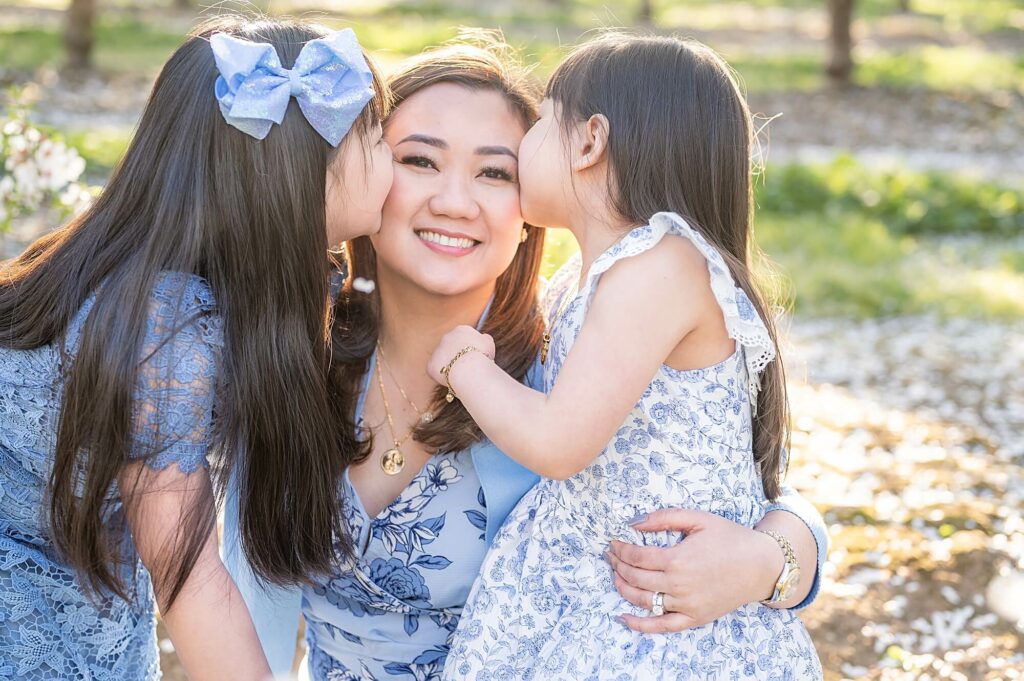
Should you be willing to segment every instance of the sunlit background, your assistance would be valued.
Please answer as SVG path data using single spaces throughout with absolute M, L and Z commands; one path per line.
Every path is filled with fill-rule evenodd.
M 717 49 L 739 73 L 762 128 L 764 169 L 758 174 L 756 238 L 767 257 L 759 267 L 785 311 L 786 347 L 794 417 L 794 451 L 789 480 L 823 511 L 831 530 L 832 548 L 819 601 L 804 614 L 830 679 L 1021 679 L 1024 675 L 1024 201 L 1024 8 L 1022 0 L 630 0 L 283 1 L 209 5 L 205 0 L 96 0 L 93 12 L 83 0 L 0 1 L 0 84 L 6 88 L 0 127 L 2 257 L 9 257 L 100 188 L 126 146 L 157 70 L 198 19 L 215 12 L 256 11 L 315 19 L 329 26 L 351 26 L 386 70 L 404 57 L 453 37 L 461 26 L 500 28 L 542 80 L 571 46 L 597 28 L 627 26 L 694 37 Z M 548 274 L 572 249 L 567 233 L 549 233 Z M 184 679 L 164 634 L 165 679 Z

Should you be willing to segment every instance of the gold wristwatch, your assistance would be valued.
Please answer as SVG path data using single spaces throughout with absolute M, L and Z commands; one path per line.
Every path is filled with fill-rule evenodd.
M 800 583 L 801 571 L 794 552 L 790 543 L 783 535 L 771 530 L 758 530 L 774 539 L 779 545 L 784 553 L 785 563 L 782 571 L 778 579 L 772 596 L 760 602 L 764 604 L 772 604 L 787 600 Z

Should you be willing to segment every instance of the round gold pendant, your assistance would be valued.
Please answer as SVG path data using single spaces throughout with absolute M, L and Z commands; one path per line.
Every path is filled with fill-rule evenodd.
M 380 463 L 382 470 L 389 475 L 396 475 L 403 469 L 405 461 L 404 456 L 400 450 L 396 449 L 392 449 L 385 452 L 382 457 Z

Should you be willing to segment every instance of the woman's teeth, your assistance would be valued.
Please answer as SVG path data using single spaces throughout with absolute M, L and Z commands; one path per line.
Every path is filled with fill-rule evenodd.
M 469 248 L 477 244 L 474 240 L 466 238 L 460 238 L 452 237 L 428 231 L 421 231 L 416 234 L 423 240 L 443 246 L 459 248 Z

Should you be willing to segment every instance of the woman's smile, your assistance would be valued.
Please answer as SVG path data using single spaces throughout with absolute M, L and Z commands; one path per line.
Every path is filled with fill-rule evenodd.
M 416 235 L 427 248 L 439 254 L 457 257 L 462 257 L 471 254 L 482 242 L 464 234 L 434 228 L 415 230 Z

